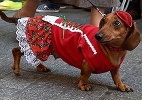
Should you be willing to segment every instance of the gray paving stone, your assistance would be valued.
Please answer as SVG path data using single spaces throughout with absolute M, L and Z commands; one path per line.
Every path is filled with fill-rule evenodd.
M 91 91 L 82 91 L 77 88 L 78 78 L 79 78 L 80 70 L 73 67 L 67 64 L 60 59 L 56 60 L 51 56 L 50 56 L 48 61 L 44 62 L 44 64 L 48 66 L 51 70 L 51 72 L 49 73 L 45 73 L 37 72 L 34 67 L 33 67 L 29 64 L 27 62 L 24 57 L 22 57 L 20 67 L 21 65 L 21 76 L 17 77 L 13 74 L 13 70 L 11 69 L 13 62 L 11 51 L 12 48 L 18 46 L 18 42 L 17 42 L 15 33 L 16 29 L 15 25 L 13 24 L 7 23 L 0 19 L 0 100 L 141 100 L 142 96 L 142 66 L 142 43 L 134 50 L 127 53 L 126 58 L 123 63 L 121 67 L 120 74 L 123 81 L 128 84 L 133 88 L 134 92 L 127 93 L 125 92 L 121 92 L 117 90 L 111 78 L 111 76 L 109 72 L 102 74 L 97 74 L 99 75 L 92 74 L 89 80 L 89 82 L 92 86 L 93 87 Z M 86 11 L 82 9 L 75 9 L 71 7 L 67 7 L 67 9 L 63 9 L 58 13 L 49 13 L 51 15 L 55 15 L 57 16 L 64 15 L 70 20 L 74 21 L 78 23 L 85 24 L 89 23 L 89 20 L 90 12 Z M 135 20 L 141 33 L 142 33 L 142 19 L 138 19 L 140 20 Z M 12 16 L 16 12 L 14 11 L 5 11 L 8 16 Z M 47 13 L 36 13 L 36 15 L 46 15 Z

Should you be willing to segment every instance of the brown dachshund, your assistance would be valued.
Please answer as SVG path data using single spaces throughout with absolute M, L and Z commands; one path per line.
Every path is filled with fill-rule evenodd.
M 120 65 L 122 62 L 127 52 L 127 50 L 131 51 L 137 47 L 141 39 L 140 34 L 136 26 L 135 22 L 132 21 L 131 17 L 128 13 L 121 11 L 116 11 L 118 12 L 111 13 L 107 15 L 101 20 L 99 30 L 98 28 L 91 25 L 83 25 L 85 26 L 77 25 L 70 21 L 66 21 L 66 22 L 61 18 L 57 18 L 52 16 L 42 18 L 43 21 L 46 26 L 49 25 L 50 29 L 52 45 L 49 54 L 52 54 L 56 58 L 60 57 L 69 64 L 74 66 L 80 69 L 81 71 L 78 87 L 82 90 L 87 90 L 87 91 L 91 89 L 91 86 L 87 83 L 89 78 L 92 72 L 96 74 L 100 73 L 110 71 L 113 80 L 117 88 L 122 91 L 126 91 L 127 92 L 132 91 L 131 87 L 121 81 L 119 73 Z M 14 47 L 12 51 L 14 59 L 14 64 L 13 66 L 15 75 L 19 75 L 20 67 L 19 69 L 20 60 L 21 56 L 26 52 L 24 51 L 20 51 L 21 44 L 20 43 L 20 47 L 15 48 Z M 27 40 L 34 53 L 37 57 L 42 59 L 44 56 L 40 57 L 37 52 L 34 52 L 35 46 L 35 44 L 32 44 L 30 35 L 30 31 L 34 31 L 32 29 L 32 22 L 34 22 L 37 18 L 37 16 L 34 20 L 34 18 L 30 18 L 31 22 L 28 22 L 29 26 L 25 26 L 28 28 L 31 28 L 27 33 L 26 35 L 28 38 Z M 36 67 L 38 71 L 49 71 L 49 69 L 40 63 Z M 75 43 L 75 47 L 73 47 L 72 42 Z M 38 21 L 40 25 L 40 18 L 39 18 Z M 54 22 L 53 19 L 57 19 Z M 69 33 L 72 36 L 68 36 Z M 64 43 L 66 47 L 65 49 L 64 47 Z M 101 57 L 105 55 L 105 58 Z M 75 58 L 70 58 L 73 56 Z M 50 17 L 51 17 L 52 20 L 50 20 Z M 41 28 L 42 26 L 43 24 L 41 24 Z M 58 42 L 61 41 L 62 43 Z M 78 27 L 80 28 L 75 28 Z M 77 37 L 77 42 L 76 40 Z M 68 58 L 67 60 L 65 59 Z

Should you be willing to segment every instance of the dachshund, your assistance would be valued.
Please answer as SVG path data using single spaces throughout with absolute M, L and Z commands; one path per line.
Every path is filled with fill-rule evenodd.
M 115 11 L 105 16 L 101 19 L 99 27 L 96 27 L 92 25 L 86 24 L 88 25 L 81 25 L 64 19 L 59 17 L 53 16 L 38 16 L 30 18 L 23 18 L 18 20 L 19 26 L 17 23 L 17 38 L 20 47 L 13 48 L 12 53 L 14 58 L 14 62 L 13 67 L 15 75 L 20 75 L 20 60 L 22 55 L 25 55 L 28 62 L 35 66 L 38 71 L 50 71 L 50 69 L 44 66 L 41 62 L 47 60 L 49 55 L 54 55 L 55 58 L 60 58 L 64 61 L 73 66 L 81 70 L 80 78 L 79 79 L 78 88 L 84 91 L 87 91 L 91 89 L 91 85 L 87 83 L 91 73 L 97 74 L 106 72 L 110 71 L 113 81 L 117 88 L 121 91 L 128 92 L 133 92 L 132 88 L 128 85 L 122 82 L 119 73 L 120 67 L 126 55 L 127 51 L 130 51 L 136 48 L 140 42 L 141 39 L 139 30 L 137 28 L 136 24 L 128 13 L 123 11 Z M 23 23 L 25 24 L 20 24 Z

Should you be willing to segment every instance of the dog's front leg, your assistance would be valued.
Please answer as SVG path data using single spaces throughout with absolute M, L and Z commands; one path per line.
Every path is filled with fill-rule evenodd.
M 90 76 L 92 72 L 92 70 L 86 61 L 87 60 L 83 60 L 81 71 L 81 73 L 78 85 L 79 88 L 84 91 L 85 89 L 87 91 L 91 89 L 91 86 L 87 83 Z
M 131 87 L 121 81 L 119 73 L 119 69 L 120 69 L 118 66 L 117 68 L 111 71 L 110 70 L 112 77 L 112 78 L 114 82 L 118 89 L 124 92 L 132 92 L 134 91 L 130 88 Z

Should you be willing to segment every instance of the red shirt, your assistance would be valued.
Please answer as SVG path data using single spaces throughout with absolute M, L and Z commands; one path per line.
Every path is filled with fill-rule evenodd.
M 54 50 L 55 50 L 60 57 L 62 59 L 69 64 L 76 67 L 80 69 L 82 66 L 82 62 L 85 58 L 86 60 L 91 68 L 92 68 L 93 72 L 94 73 L 96 74 L 106 72 L 116 68 L 120 66 L 120 64 L 117 66 L 112 65 L 110 61 L 108 59 L 104 54 L 100 47 L 100 43 L 95 39 L 95 35 L 98 31 L 98 27 L 92 26 L 94 25 L 84 25 L 81 29 L 84 35 L 85 33 L 86 35 L 92 44 L 95 49 L 97 53 L 98 54 L 94 54 L 88 43 L 87 43 L 85 39 L 80 32 L 72 32 L 69 30 L 65 30 L 64 37 L 63 39 L 63 29 L 60 27 L 56 25 L 53 25 L 51 28 L 52 36 L 51 34 L 52 40 L 52 42 Z M 55 22 L 57 23 L 61 23 L 62 21 L 62 19 L 59 19 Z M 124 58 L 123 56 L 122 60 L 123 62 L 123 58 Z
M 104 54 L 100 47 L 100 43 L 95 39 L 95 35 L 98 31 L 98 27 L 96 27 L 92 25 L 87 24 L 87 25 L 82 26 L 78 24 L 71 22 L 70 21 L 66 23 L 66 26 L 64 26 L 64 20 L 60 18 L 56 20 L 56 21 L 52 23 L 48 22 L 42 20 L 42 16 L 38 16 L 34 18 L 30 18 L 28 23 L 27 26 L 26 37 L 27 35 L 27 40 L 29 44 L 31 49 L 38 59 L 42 60 L 43 61 L 47 60 L 47 59 L 50 54 L 52 50 L 56 51 L 60 58 L 62 59 L 69 64 L 76 67 L 77 68 L 81 69 L 83 60 L 84 60 L 85 58 L 89 65 L 92 69 L 95 74 L 106 72 L 115 69 L 116 67 L 120 67 L 120 65 L 122 62 L 121 63 L 117 66 L 112 65 L 110 61 L 108 59 Z M 124 57 L 123 56 L 122 60 L 123 62 Z M 53 49 L 52 47 L 53 45 Z

